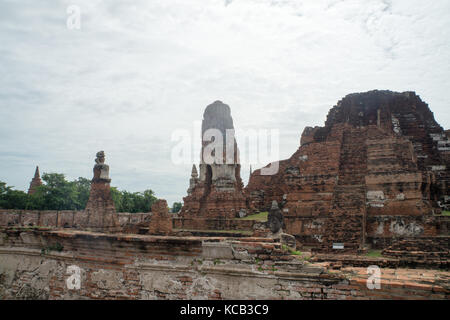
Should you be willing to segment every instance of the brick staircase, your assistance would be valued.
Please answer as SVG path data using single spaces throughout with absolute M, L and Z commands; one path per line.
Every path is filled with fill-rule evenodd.
M 340 252 L 357 251 L 361 248 L 364 241 L 364 227 L 366 211 L 366 196 L 365 177 L 367 169 L 367 161 L 366 130 L 357 128 L 347 128 L 343 134 L 343 141 L 341 151 L 341 157 L 338 181 L 335 189 L 331 215 L 327 227 L 327 234 L 324 244 L 326 252 L 332 250 L 333 243 L 344 243 L 344 249 L 339 249 Z

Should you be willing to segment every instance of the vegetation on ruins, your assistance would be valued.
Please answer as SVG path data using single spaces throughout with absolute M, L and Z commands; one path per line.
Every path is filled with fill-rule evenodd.
M 72 181 L 68 181 L 64 174 L 56 173 L 44 173 L 41 178 L 45 182 L 42 186 L 37 186 L 33 195 L 20 190 L 15 190 L 13 186 L 9 186 L 4 182 L 0 182 L 0 208 L 7 209 L 30 210 L 84 210 L 88 201 L 90 192 L 91 180 L 81 177 Z M 149 212 L 152 205 L 157 199 L 152 190 L 146 190 L 143 192 L 135 192 L 121 191 L 116 188 L 112 187 L 111 194 L 117 211 L 134 213 L 139 212 Z
M 367 257 L 371 257 L 375 258 L 382 257 L 382 250 L 369 250 L 366 254 Z
M 292 255 L 301 256 L 299 257 L 303 256 L 303 253 L 299 251 L 297 251 L 291 248 L 284 244 L 283 243 L 282 248 L 283 250 L 288 252 Z
M 63 251 L 64 247 L 58 242 L 55 242 L 57 243 L 53 244 L 41 249 L 41 254 L 48 254 L 52 251 L 56 251 L 59 252 Z

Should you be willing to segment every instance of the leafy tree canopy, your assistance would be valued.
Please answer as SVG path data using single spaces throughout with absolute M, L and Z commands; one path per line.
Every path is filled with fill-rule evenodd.
M 9 186 L 4 182 L 0 181 L 0 208 L 7 209 L 49 210 L 83 210 L 86 206 L 89 197 L 90 189 L 90 180 L 82 177 L 72 181 L 68 181 L 64 174 L 56 173 L 43 173 L 42 178 L 44 184 L 36 188 L 36 192 L 31 195 L 19 190 L 15 190 L 13 186 Z M 111 187 L 111 194 L 117 211 L 134 213 L 139 212 L 149 212 L 153 203 L 157 200 L 152 190 L 146 190 L 142 192 L 137 192 L 119 191 L 116 187 Z
M 181 210 L 182 206 L 182 203 L 180 202 L 174 202 L 172 208 L 172 213 L 177 213 Z

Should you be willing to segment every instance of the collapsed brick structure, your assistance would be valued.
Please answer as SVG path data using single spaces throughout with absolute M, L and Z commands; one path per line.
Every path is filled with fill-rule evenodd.
M 37 187 L 38 187 L 42 185 L 42 181 L 40 177 L 39 166 L 36 166 L 35 174 L 31 182 L 30 181 L 30 186 L 28 190 L 28 194 L 34 194 L 36 191 Z
M 383 250 L 383 256 L 396 258 L 406 262 L 410 266 L 416 267 L 417 266 L 424 266 L 431 265 L 438 266 L 442 268 L 448 268 L 449 264 L 450 250 L 450 236 L 444 236 L 438 237 L 407 238 L 395 241 L 391 246 Z
M 151 210 L 152 212 L 152 216 L 150 222 L 149 229 L 149 233 L 156 235 L 168 235 L 172 233 L 172 224 L 173 224 L 171 215 L 170 215 L 166 200 L 160 200 L 156 201 L 152 206 Z
M 184 198 L 184 205 L 179 213 L 181 217 L 191 218 L 195 217 L 212 218 L 235 218 L 241 210 L 246 210 L 247 206 L 243 191 L 243 184 L 240 175 L 240 165 L 237 145 L 234 135 L 234 130 L 233 121 L 230 107 L 220 101 L 216 101 L 205 109 L 202 124 L 202 140 L 201 161 L 199 166 L 200 174 L 199 178 L 195 164 L 193 167 L 188 192 L 188 196 Z M 218 148 L 211 149 L 218 143 Z
M 386 225 L 378 224 L 375 234 L 383 236 L 387 232 L 384 228 L 412 229 L 414 235 L 436 235 L 435 226 L 430 227 L 427 234 L 423 225 L 417 229 L 415 224 L 404 226 L 403 218 L 431 216 L 439 212 L 449 198 L 450 156 L 450 142 L 447 131 L 443 130 L 435 120 L 433 114 L 425 103 L 413 92 L 397 93 L 386 91 L 373 91 L 365 93 L 348 95 L 330 110 L 324 127 L 305 128 L 301 138 L 301 145 L 291 158 L 280 162 L 278 174 L 270 176 L 261 175 L 260 169 L 253 172 L 246 190 L 250 197 L 250 206 L 260 210 L 267 210 L 274 199 L 280 202 L 285 198 L 284 213 L 287 232 L 296 235 L 298 240 L 320 246 L 325 250 L 331 250 L 334 243 L 342 243 L 345 249 L 354 251 L 362 248 L 366 241 L 369 220 L 378 217 L 387 218 Z M 430 225 L 434 223 L 431 217 Z
M 88 229 L 93 231 L 108 232 L 116 232 L 120 231 L 120 226 L 114 203 L 112 199 L 110 188 L 109 167 L 105 162 L 105 155 L 103 151 L 97 153 L 95 161 L 96 163 L 93 170 L 94 176 L 91 182 L 91 186 L 90 195 L 85 210 L 76 215 L 74 219 L 74 225 L 79 228 Z

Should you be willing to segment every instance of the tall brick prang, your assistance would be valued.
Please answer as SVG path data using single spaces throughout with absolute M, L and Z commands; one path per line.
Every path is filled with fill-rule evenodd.
M 42 181 L 40 177 L 39 166 L 36 166 L 35 174 L 30 184 L 30 186 L 28 190 L 28 194 L 34 194 L 36 191 L 37 187 L 41 186 L 42 185 Z
M 202 125 L 202 146 L 201 161 L 199 167 L 200 173 L 198 178 L 195 165 L 193 168 L 188 192 L 188 196 L 184 198 L 184 205 L 180 213 L 181 217 L 230 218 L 235 218 L 241 210 L 247 210 L 246 200 L 243 191 L 243 184 L 240 175 L 241 166 L 239 161 L 239 157 L 237 145 L 234 135 L 234 127 L 230 107 L 220 101 L 216 101 L 205 109 Z M 208 150 L 212 150 L 215 144 L 220 145 L 209 154 Z

